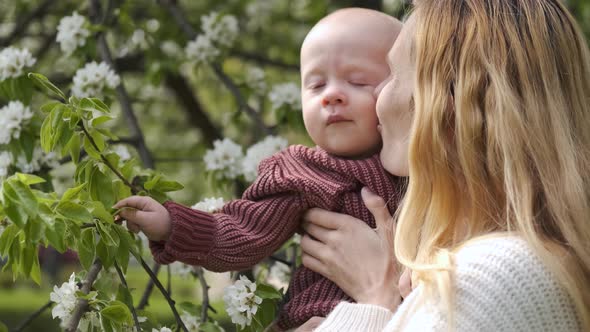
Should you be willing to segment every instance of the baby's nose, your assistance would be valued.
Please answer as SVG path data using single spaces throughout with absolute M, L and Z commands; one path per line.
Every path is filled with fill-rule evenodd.
M 347 99 L 345 94 L 341 91 L 337 89 L 329 89 L 325 94 L 321 100 L 322 106 L 327 107 L 325 106 L 332 105 L 343 104 L 347 102 Z

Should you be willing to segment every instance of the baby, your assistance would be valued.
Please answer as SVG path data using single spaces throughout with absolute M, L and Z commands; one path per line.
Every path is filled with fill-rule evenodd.
M 302 113 L 307 131 L 318 147 L 292 146 L 261 162 L 257 179 L 245 192 L 242 198 L 228 203 L 217 213 L 206 213 L 172 202 L 167 202 L 163 205 L 148 197 L 134 196 L 118 202 L 114 208 L 133 207 L 120 213 L 132 231 L 143 231 L 150 240 L 150 246 L 155 260 L 164 264 L 178 261 L 216 271 L 239 270 L 249 268 L 272 254 L 299 229 L 302 215 L 308 208 L 317 207 L 352 215 L 375 227 L 374 219 L 363 203 L 360 192 L 364 186 L 387 200 L 390 212 L 394 211 L 403 191 L 402 181 L 388 174 L 381 166 L 378 155 L 381 145 L 375 108 L 375 88 L 388 77 L 387 55 L 401 28 L 401 23 L 389 16 L 379 12 L 360 8 L 350 8 L 337 11 L 320 20 L 306 36 L 301 49 Z M 282 330 L 299 326 L 313 316 L 325 316 L 342 300 L 352 301 L 338 286 L 322 276 L 300 265 L 293 276 L 276 325 Z

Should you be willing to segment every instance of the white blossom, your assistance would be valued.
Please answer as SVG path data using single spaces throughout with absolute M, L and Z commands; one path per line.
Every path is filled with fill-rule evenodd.
M 29 107 L 24 105 L 21 101 L 12 101 L 7 105 L 1 108 L 0 109 L 0 144 L 8 144 L 12 138 L 18 139 L 20 136 L 22 125 L 28 121 L 33 115 Z
M 214 141 L 214 149 L 207 151 L 204 157 L 204 160 L 206 165 L 206 169 L 210 171 L 218 171 L 221 177 L 224 177 L 230 179 L 234 179 L 241 174 L 241 163 L 243 156 L 242 148 L 237 144 L 227 137 L 226 139 Z
M 247 70 L 245 84 L 253 90 L 258 94 L 262 95 L 266 92 L 267 86 L 265 79 L 265 71 L 260 68 L 256 67 L 252 67 Z
M 279 109 L 283 106 L 287 106 L 294 110 L 301 110 L 301 102 L 300 89 L 298 85 L 294 83 L 291 82 L 279 84 L 273 87 L 269 94 L 269 99 L 271 102 L 273 110 Z
M 27 161 L 26 156 L 22 152 L 18 157 L 15 164 L 17 168 L 21 170 L 24 173 L 31 173 L 35 172 L 39 170 L 44 166 L 51 168 L 59 167 L 59 161 L 57 155 L 53 152 L 45 153 L 40 146 L 35 146 L 32 157 L 31 161 Z
M 210 14 L 201 17 L 201 27 L 204 34 L 210 40 L 215 43 L 225 47 L 231 47 L 239 33 L 238 19 L 232 15 L 225 15 L 221 16 L 216 12 L 211 12 Z
M 102 325 L 100 320 L 100 316 L 97 312 L 93 311 L 89 311 L 84 314 L 80 320 L 78 327 L 79 332 L 80 331 L 91 331 L 94 329 L 92 328 L 98 329 L 102 329 Z
M 58 31 L 56 39 L 59 44 L 62 51 L 68 56 L 72 54 L 78 47 L 85 45 L 86 38 L 90 35 L 90 31 L 85 28 L 86 22 L 85 17 L 81 16 L 77 12 L 73 12 L 72 16 L 66 16 L 61 19 L 57 28 Z
M 68 282 L 64 282 L 61 287 L 54 286 L 53 292 L 50 293 L 50 300 L 56 304 L 52 310 L 52 317 L 54 318 L 59 317 L 64 325 L 70 319 L 76 303 L 76 292 L 78 289 L 75 279 L 75 273 L 72 273 L 70 277 Z
M 9 152 L 3 151 L 1 152 L 0 153 L 0 178 L 6 177 L 8 173 L 8 169 L 12 163 L 12 156 Z
M 88 63 L 82 68 L 76 71 L 76 73 L 73 79 L 73 84 L 72 91 L 73 95 L 80 98 L 87 97 L 93 97 L 101 94 L 105 86 L 112 89 L 119 85 L 120 81 L 120 77 L 104 62 L 98 63 L 93 61 L 93 62 Z
M 293 243 L 298 244 L 296 245 L 300 245 L 301 241 L 301 235 L 299 234 L 294 234 L 292 238 L 291 238 Z
M 215 198 L 216 197 L 208 197 L 210 198 L 205 198 L 201 201 L 198 202 L 192 206 L 192 209 L 198 210 L 211 213 L 215 212 L 221 209 L 225 203 L 223 198 L 219 197 Z
M 149 32 L 153 33 L 157 31 L 159 29 L 160 25 L 159 21 L 155 19 L 151 19 L 146 22 L 146 27 Z
M 133 33 L 130 40 L 132 47 L 132 49 L 138 49 L 143 50 L 147 48 L 148 46 L 145 31 L 141 29 L 136 29 Z
M 175 41 L 171 40 L 164 40 L 164 41 L 160 43 L 160 48 L 164 54 L 168 56 L 169 57 L 174 57 L 174 58 L 178 57 L 183 53 L 182 49 Z
M 193 61 L 197 64 L 203 64 L 212 62 L 216 57 L 220 55 L 220 51 L 219 50 L 206 35 L 198 35 L 195 40 L 189 42 L 185 49 L 186 56 L 189 60 Z
M 257 0 L 249 2 L 245 9 L 246 14 L 249 18 L 246 24 L 252 29 L 263 28 L 268 24 L 271 18 L 273 10 L 275 6 L 274 1 L 264 0 Z
M 7 47 L 0 52 L 0 81 L 6 80 L 8 78 L 14 78 L 19 77 L 25 74 L 24 69 L 31 67 L 35 64 L 36 60 L 27 48 L 20 49 L 13 47 Z
M 5 230 L 5 226 L 2 224 L 0 224 L 0 237 Z
M 200 322 L 200 318 L 194 315 L 193 315 L 186 311 L 183 311 L 183 312 L 180 317 L 188 331 L 191 332 L 199 332 Z
M 271 285 L 277 288 L 287 288 L 291 275 L 291 270 L 289 266 L 283 263 L 279 262 L 275 262 L 271 267 L 267 278 L 267 282 Z
M 186 264 L 177 261 L 169 265 L 171 270 L 171 273 L 178 276 L 183 278 L 187 278 L 191 275 L 193 270 L 193 266 Z
M 114 152 L 119 156 L 121 161 L 125 161 L 131 159 L 131 154 L 129 150 L 126 146 L 118 144 L 113 147 L 112 148 L 113 152 Z
M 240 325 L 243 328 L 250 325 L 252 320 L 252 316 L 256 314 L 258 307 L 263 301 L 260 297 L 255 295 L 256 288 L 256 284 L 252 282 L 244 276 L 240 276 L 240 279 L 236 281 L 233 285 L 227 286 L 224 290 L 224 294 L 223 298 L 227 312 L 233 323 Z
M 251 146 L 247 151 L 245 156 L 242 161 L 242 171 L 244 176 L 247 181 L 254 181 L 258 175 L 258 166 L 261 161 L 269 157 L 275 153 L 287 147 L 288 143 L 286 139 L 276 136 L 268 136 L 261 141 Z
M 172 332 L 172 330 L 170 328 L 166 327 L 161 327 L 163 328 L 159 329 L 152 328 L 152 332 Z

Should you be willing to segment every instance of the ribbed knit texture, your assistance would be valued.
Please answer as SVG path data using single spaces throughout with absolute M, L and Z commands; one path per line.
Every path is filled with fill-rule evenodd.
M 348 214 L 367 222 L 371 227 L 375 227 L 374 218 L 364 205 L 360 192 L 365 186 L 388 201 L 388 208 L 393 214 L 403 193 L 404 180 L 390 175 L 382 168 L 378 154 L 363 160 L 352 160 L 335 157 L 318 148 L 311 148 L 298 145 L 287 148 L 260 163 L 258 179 L 245 192 L 242 199 L 232 201 L 226 204 L 220 213 L 211 214 L 197 211 L 173 202 L 168 202 L 164 205 L 172 216 L 172 232 L 167 242 L 150 242 L 155 261 L 165 264 L 178 260 L 191 265 L 199 265 L 213 271 L 239 270 L 249 268 L 272 254 L 300 228 L 300 218 L 309 208 L 318 207 L 328 210 Z M 287 329 L 301 325 L 313 316 L 325 316 L 341 301 L 352 301 L 339 287 L 319 274 L 301 266 L 294 273 L 287 294 L 287 299 L 279 315 L 278 327 Z
M 463 332 L 480 331 L 484 332 L 513 331 L 582 331 L 573 303 L 564 288 L 559 285 L 556 278 L 543 264 L 524 240 L 517 237 L 486 238 L 463 248 L 457 254 L 455 260 L 456 271 L 453 277 L 455 300 L 455 331 Z M 316 331 L 320 332 L 343 331 L 387 331 L 448 331 L 448 316 L 439 302 L 434 299 L 422 300 L 422 287 L 418 286 L 402 304 L 394 315 L 386 309 L 380 307 L 347 303 L 340 303 Z M 388 323 L 384 317 L 391 317 Z

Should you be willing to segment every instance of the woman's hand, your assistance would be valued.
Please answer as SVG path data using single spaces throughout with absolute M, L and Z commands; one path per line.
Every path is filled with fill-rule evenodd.
M 332 212 L 320 209 L 311 209 L 304 216 L 306 233 L 301 242 L 302 252 L 302 261 L 305 266 L 333 281 L 357 302 L 383 306 L 393 311 L 400 304 L 400 295 L 398 287 L 399 273 L 394 257 L 392 244 L 393 232 L 393 219 L 389 213 L 382 198 L 363 188 L 362 195 L 365 204 L 376 219 L 377 229 L 373 229 L 364 222 L 351 216 Z

